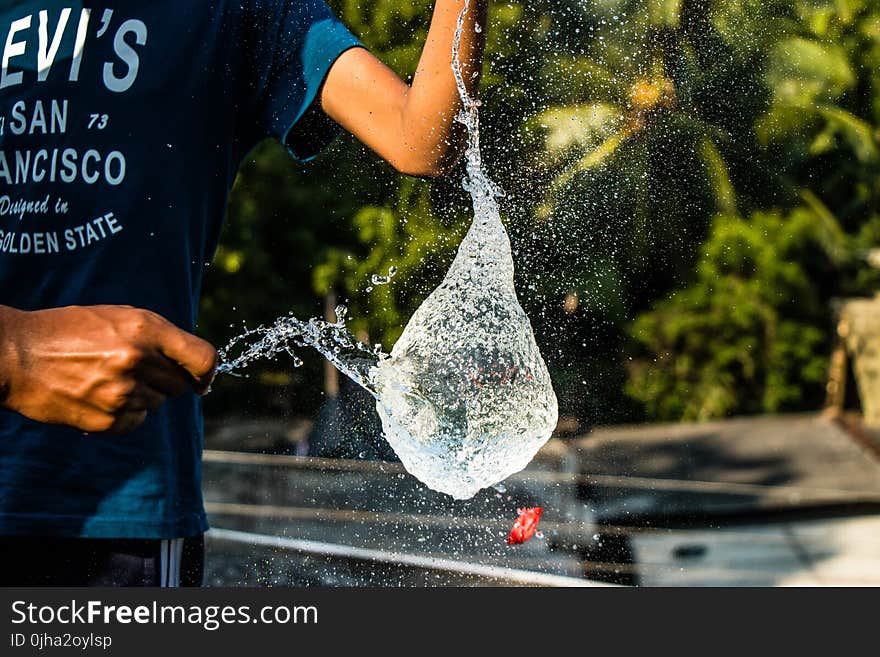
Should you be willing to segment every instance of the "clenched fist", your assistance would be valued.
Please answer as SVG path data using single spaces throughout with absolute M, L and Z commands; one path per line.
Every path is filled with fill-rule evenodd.
M 40 422 L 67 425 L 89 432 L 127 433 L 142 423 L 148 411 L 159 407 L 169 398 L 193 388 L 200 395 L 207 390 L 215 371 L 217 356 L 215 349 L 207 342 L 178 328 L 155 313 L 126 306 L 76 306 L 28 312 L 0 306 L 0 400 L 3 406 Z

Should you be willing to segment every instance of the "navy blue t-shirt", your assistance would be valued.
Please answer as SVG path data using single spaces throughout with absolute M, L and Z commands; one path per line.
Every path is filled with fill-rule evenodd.
M 299 159 L 309 159 L 327 135 L 297 134 L 297 123 L 310 108 L 330 65 L 343 51 L 360 44 L 319 0 L 103 0 L 99 2 L 0 0 L 0 304 L 28 310 L 74 305 L 125 304 L 155 311 L 186 331 L 194 328 L 203 270 L 215 251 L 228 193 L 241 158 L 259 141 L 271 135 L 286 142 Z M 186 393 L 149 414 L 143 427 L 125 436 L 94 434 L 33 422 L 13 412 L 0 411 L 0 535 L 169 538 L 196 534 L 207 528 L 201 493 L 202 423 L 198 396 Z

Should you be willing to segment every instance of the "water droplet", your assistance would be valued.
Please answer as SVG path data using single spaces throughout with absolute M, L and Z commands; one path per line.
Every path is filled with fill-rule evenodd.
M 388 276 L 381 276 L 374 273 L 371 277 L 371 283 L 374 285 L 385 285 L 389 283 L 395 275 L 397 271 L 396 267 L 390 266 L 388 272 Z M 371 288 L 368 288 L 368 291 L 371 291 Z

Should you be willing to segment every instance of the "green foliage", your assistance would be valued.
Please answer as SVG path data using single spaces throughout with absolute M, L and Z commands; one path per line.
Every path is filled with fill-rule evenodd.
M 772 411 L 814 407 L 820 403 L 830 337 L 832 296 L 873 293 L 878 283 L 877 271 L 864 265 L 863 256 L 879 244 L 880 168 L 876 100 L 880 94 L 875 66 L 880 39 L 876 26 L 880 7 L 859 0 L 832 2 L 817 1 L 789 3 L 789 21 L 773 40 L 755 21 L 750 29 L 760 30 L 766 54 L 763 78 L 771 97 L 766 110 L 755 122 L 757 139 L 752 156 L 776 172 L 770 189 L 794 211 L 755 211 L 748 220 L 723 216 L 716 219 L 691 284 L 651 308 L 634 322 L 630 330 L 643 355 L 632 363 L 628 393 L 643 404 L 648 417 L 701 419 L 734 413 Z M 755 7 L 752 16 L 756 21 L 763 12 Z
M 820 400 L 826 370 L 827 312 L 814 278 L 830 267 L 830 257 L 825 252 L 821 224 L 814 212 L 801 207 L 786 216 L 777 211 L 753 213 L 749 218 L 717 216 L 698 262 L 694 283 L 659 303 L 633 323 L 631 332 L 645 354 L 631 363 L 628 393 L 645 404 L 650 417 L 661 419 L 706 419 L 734 413 L 787 410 Z

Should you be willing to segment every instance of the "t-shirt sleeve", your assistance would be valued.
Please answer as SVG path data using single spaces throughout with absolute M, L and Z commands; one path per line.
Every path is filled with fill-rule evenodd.
M 252 116 L 257 137 L 273 136 L 285 144 L 296 159 L 303 161 L 311 159 L 332 140 L 339 127 L 322 113 L 316 102 L 319 91 L 332 65 L 343 52 L 361 44 L 333 14 L 323 0 L 253 0 L 253 24 L 248 27 L 252 34 L 250 56 L 255 77 L 247 86 L 248 92 L 253 94 Z

